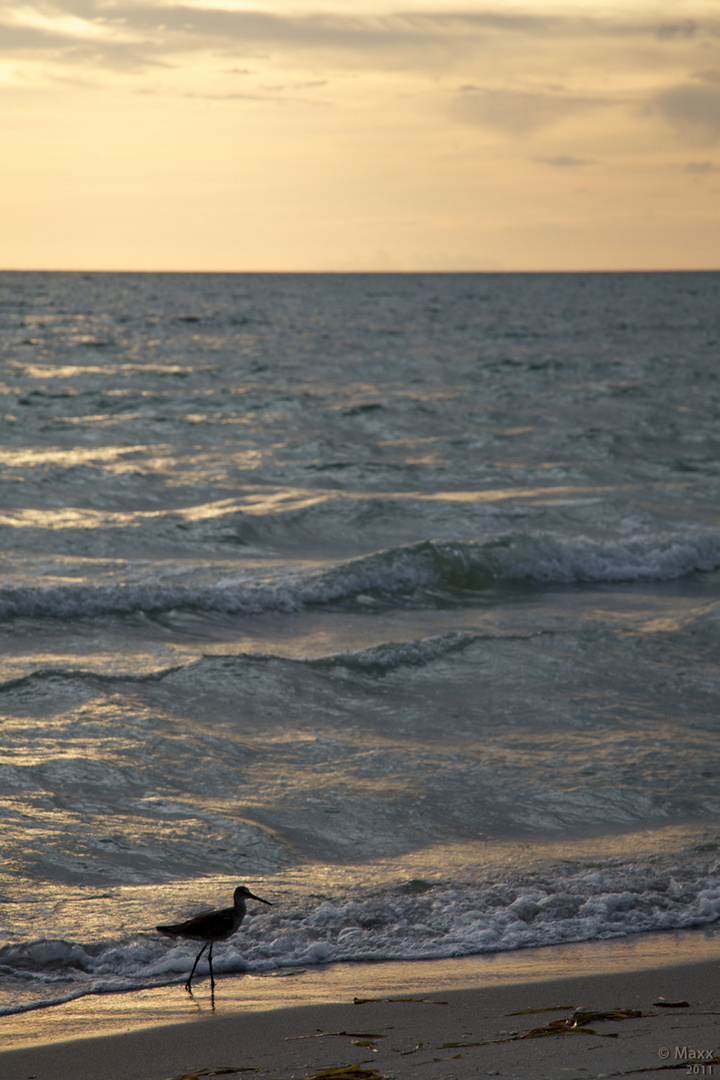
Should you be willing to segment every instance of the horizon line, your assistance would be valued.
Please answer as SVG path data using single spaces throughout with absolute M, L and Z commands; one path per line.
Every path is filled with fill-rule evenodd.
M 258 269 L 126 268 L 101 268 L 85 267 L 79 268 L 57 267 L 0 267 L 0 274 L 12 273 L 123 274 L 209 274 L 225 275 L 236 274 L 272 275 L 287 274 L 311 275 L 463 275 L 564 274 L 609 274 L 684 273 L 720 273 L 720 266 L 714 267 L 675 267 L 653 268 L 642 267 L 604 268 L 524 269 L 520 268 L 434 269 L 394 269 L 390 268 L 364 269 Z

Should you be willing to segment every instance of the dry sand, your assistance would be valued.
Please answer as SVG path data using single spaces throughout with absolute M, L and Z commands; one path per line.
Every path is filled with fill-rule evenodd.
M 409 964 L 341 965 L 285 978 L 219 979 L 214 1012 L 210 1008 L 209 984 L 201 979 L 193 1002 L 179 986 L 82 1000 L 58 1008 L 0 1019 L 0 1080 L 148 1080 L 219 1075 L 261 1080 L 308 1077 L 325 1069 L 356 1068 L 333 1079 L 468 1080 L 492 1075 L 523 1080 L 573 1080 L 602 1076 L 720 1076 L 720 1016 L 720 938 L 695 932 L 536 950 L 510 956 Z M 641 1015 L 596 1017 L 567 1030 L 574 1009 L 596 1012 L 632 1011 Z M 529 1031 L 555 1023 L 552 1033 L 526 1037 Z M 355 1004 L 354 998 L 382 998 Z M 547 1011 L 511 1015 L 527 1009 Z

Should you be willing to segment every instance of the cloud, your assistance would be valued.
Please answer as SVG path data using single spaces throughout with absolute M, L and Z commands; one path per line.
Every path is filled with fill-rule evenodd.
M 262 10 L 236 9 L 224 6 L 221 0 L 214 7 L 207 4 L 140 2 L 88 0 L 60 0 L 55 4 L 33 6 L 9 3 L 0 15 L 4 49 L 33 46 L 42 50 L 48 43 L 48 35 L 53 35 L 52 45 L 85 38 L 101 26 L 109 29 L 119 27 L 133 35 L 139 50 L 165 49 L 194 51 L 212 46 L 233 47 L 240 53 L 254 53 L 258 47 L 299 50 L 334 50 L 370 55 L 390 50 L 446 46 L 457 49 L 469 33 L 492 30 L 538 33 L 549 21 L 529 16 L 427 14 L 406 14 L 369 17 L 343 14 L 280 14 Z M 25 31 L 20 40 L 6 37 L 7 31 L 20 27 Z
M 513 48 L 522 38 L 538 47 L 563 42 L 614 42 L 636 38 L 669 42 L 720 34 L 720 19 L 707 17 L 697 24 L 691 20 L 668 23 L 650 15 L 643 19 L 582 16 L 565 14 L 540 15 L 519 10 L 504 12 L 495 10 L 455 11 L 432 10 L 381 15 L 333 13 L 290 13 L 229 7 L 229 0 L 190 2 L 129 0 L 39 0 L 32 1 L 6 0 L 0 18 L 3 50 L 44 51 L 51 47 L 57 58 L 63 50 L 72 59 L 74 45 L 85 47 L 89 35 L 93 37 L 97 56 L 117 53 L 119 43 L 112 37 L 122 35 L 126 52 L 134 50 L 137 60 L 162 53 L 173 54 L 211 49 L 240 56 L 256 55 L 259 49 L 295 53 L 326 52 L 371 66 L 401 61 L 421 67 L 430 55 L 449 60 L 470 53 L 484 55 L 502 45 Z M 7 33 L 21 26 L 25 32 L 20 36 Z
M 685 171 L 692 174 L 707 174 L 720 171 L 712 161 L 708 160 L 700 162 L 688 162 L 685 166 Z
M 558 168 L 574 168 L 589 165 L 593 163 L 591 160 L 578 158 L 567 155 L 560 155 L 553 157 L 540 157 L 536 159 L 539 162 Z
M 670 24 L 663 24 L 659 26 L 656 32 L 656 36 L 660 39 L 671 39 L 679 37 L 690 37 L 694 36 L 698 28 L 697 24 L 691 19 L 686 19 L 681 22 Z
M 711 69 L 695 73 L 694 77 L 699 80 L 709 83 L 720 84 L 720 70 L 715 69 Z
M 515 90 L 487 89 L 466 85 L 454 104 L 453 111 L 458 118 L 472 124 L 491 128 L 517 136 L 523 136 L 553 125 L 572 115 L 607 104 L 603 99 L 584 98 L 558 91 L 539 91 L 535 92 Z
M 688 83 L 668 88 L 656 96 L 649 104 L 650 111 L 659 114 L 681 134 L 696 142 L 698 138 L 704 141 L 714 141 L 720 138 L 720 86 L 707 83 Z

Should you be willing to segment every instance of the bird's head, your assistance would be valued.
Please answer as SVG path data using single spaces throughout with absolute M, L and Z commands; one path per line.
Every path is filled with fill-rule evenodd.
M 247 899 L 250 898 L 272 907 L 272 903 L 252 893 L 245 885 L 236 887 L 234 894 L 234 898 L 235 906 Z

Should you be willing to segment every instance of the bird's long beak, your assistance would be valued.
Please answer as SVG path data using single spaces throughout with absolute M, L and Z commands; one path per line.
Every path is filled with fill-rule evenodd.
M 263 903 L 269 906 L 273 906 L 272 903 L 250 892 L 248 894 L 251 898 Z

